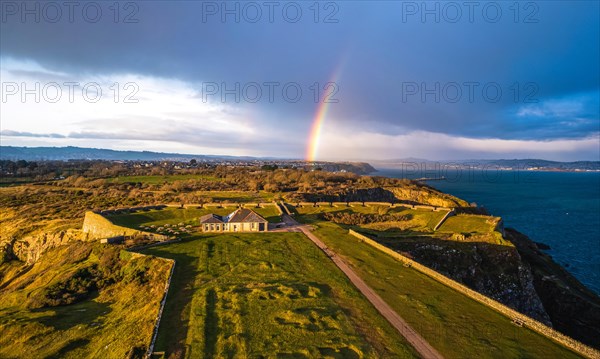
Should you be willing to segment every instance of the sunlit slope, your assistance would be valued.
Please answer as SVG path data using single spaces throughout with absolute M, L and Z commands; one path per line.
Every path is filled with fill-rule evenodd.
M 4 275 L 0 282 L 0 358 L 31 358 L 33 354 L 40 358 L 82 358 L 87 357 L 122 358 L 132 353 L 142 355 L 148 346 L 170 266 L 169 262 L 162 259 L 134 254 L 97 244 L 75 242 L 49 250 L 35 265 L 28 267 L 22 266 L 15 262 L 4 263 L 0 268 Z

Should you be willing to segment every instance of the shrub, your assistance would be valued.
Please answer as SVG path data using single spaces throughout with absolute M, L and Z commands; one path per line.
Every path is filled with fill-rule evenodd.
M 45 288 L 41 293 L 41 295 L 32 297 L 28 305 L 29 308 L 51 307 L 56 306 L 72 304 L 88 297 L 99 288 L 97 284 L 100 274 L 95 265 L 90 266 L 78 269 L 74 274 L 62 281 Z

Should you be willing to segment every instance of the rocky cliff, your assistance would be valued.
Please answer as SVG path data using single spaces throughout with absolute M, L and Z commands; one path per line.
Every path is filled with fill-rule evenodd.
M 27 220 L 26 216 L 13 211 L 2 209 L 0 212 L 0 264 L 13 260 L 18 260 L 27 264 L 31 264 L 37 261 L 43 253 L 49 249 L 62 245 L 74 240 L 81 240 L 85 239 L 85 235 L 78 229 L 66 221 L 48 220 L 35 221 Z
M 6 259 L 17 259 L 28 264 L 33 264 L 40 258 L 42 254 L 48 250 L 68 243 L 75 240 L 80 240 L 85 238 L 80 230 L 72 229 L 68 229 L 68 230 L 56 232 L 42 233 L 32 236 L 28 236 L 20 239 L 5 243 L 4 248 Z
M 516 247 L 524 263 L 532 268 L 532 283 L 541 300 L 545 310 L 550 318 L 554 328 L 586 344 L 600 349 L 600 297 L 588 289 L 549 256 L 541 251 L 538 246 L 526 236 L 513 229 L 506 229 L 507 237 Z
M 430 239 L 419 239 L 402 241 L 382 238 L 379 242 L 410 257 L 427 266 L 457 281 L 514 309 L 548 325 L 552 326 L 551 320 L 545 310 L 541 300 L 533 285 L 533 276 L 529 264 L 523 261 L 515 247 L 481 242 L 464 242 L 448 240 Z

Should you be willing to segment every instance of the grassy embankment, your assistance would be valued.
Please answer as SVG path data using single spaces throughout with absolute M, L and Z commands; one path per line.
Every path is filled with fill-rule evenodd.
M 299 219 L 312 224 L 315 228 L 315 234 L 345 259 L 370 286 L 431 344 L 447 358 L 477 357 L 484 358 L 520 358 L 524 357 L 539 358 L 574 358 L 579 356 L 565 348 L 526 328 L 516 326 L 507 318 L 487 307 L 443 285 L 413 269 L 405 267 L 391 257 L 347 234 L 347 229 L 333 223 L 321 221 L 314 215 L 300 215 Z
M 134 256 L 130 253 L 122 252 L 115 248 L 107 252 L 108 247 L 97 244 L 75 242 L 49 250 L 34 266 L 26 267 L 16 262 L 10 262 L 0 265 L 0 272 L 4 275 L 0 280 L 0 358 L 82 358 L 86 357 L 123 358 L 133 351 L 139 358 L 143 355 L 150 340 L 168 272 L 169 263 L 159 258 Z
M 144 253 L 175 259 L 177 263 L 157 342 L 156 351 L 166 351 L 167 356 L 173 353 L 183 354 L 187 358 L 210 357 L 266 357 L 289 358 L 328 357 L 358 358 L 391 357 L 395 358 L 414 357 L 414 352 L 399 334 L 381 317 L 325 255 L 299 233 L 263 233 L 259 234 L 213 234 L 197 235 L 178 243 L 147 249 Z

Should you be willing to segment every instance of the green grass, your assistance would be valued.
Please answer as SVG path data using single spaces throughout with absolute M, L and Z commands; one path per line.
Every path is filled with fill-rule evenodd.
M 415 353 L 399 334 L 374 309 L 325 255 L 300 233 L 261 233 L 246 234 L 199 235 L 181 242 L 148 249 L 143 253 L 175 259 L 177 263 L 157 341 L 156 351 L 166 351 L 166 357 L 176 352 L 186 358 L 217 357 L 243 358 L 247 357 L 290 358 L 328 357 L 336 358 L 415 357 Z
M 32 178 L 26 177 L 25 178 L 21 177 L 17 178 L 11 177 L 0 177 L 0 187 L 4 187 L 15 186 L 31 183 L 36 181 Z
M 139 229 L 141 225 L 147 226 L 151 225 L 160 226 L 167 224 L 174 225 L 181 223 L 195 225 L 199 225 L 199 218 L 204 215 L 210 213 L 214 213 L 220 215 L 225 215 L 234 211 L 238 207 L 231 206 L 219 208 L 217 207 L 193 208 L 184 208 L 168 207 L 161 210 L 141 211 L 136 213 L 112 215 L 106 217 L 115 224 L 122 226 Z
M 281 222 L 281 217 L 277 209 L 274 205 L 268 205 L 263 208 L 250 208 L 254 211 L 260 215 L 271 223 L 277 223 Z
M 439 231 L 444 232 L 460 233 L 479 234 L 490 233 L 494 231 L 496 217 L 487 217 L 467 215 L 458 215 L 447 218 L 439 229 Z
M 258 192 L 244 191 L 197 191 L 193 193 L 203 197 L 212 199 L 212 201 L 238 203 L 272 202 L 278 194 L 262 191 Z
M 577 358 L 576 354 L 536 333 L 526 328 L 516 326 L 507 318 L 487 307 L 441 284 L 413 269 L 407 268 L 389 256 L 347 234 L 346 230 L 332 223 L 315 221 L 311 223 L 317 227 L 315 234 L 345 259 L 369 285 L 433 346 L 443 355 L 448 358 Z

